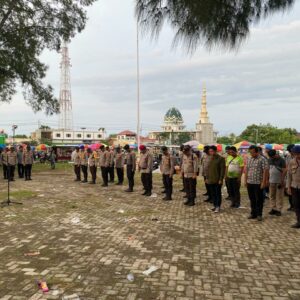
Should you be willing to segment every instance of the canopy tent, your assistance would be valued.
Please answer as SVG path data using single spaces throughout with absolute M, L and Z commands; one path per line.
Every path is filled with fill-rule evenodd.
M 278 152 L 278 150 L 283 151 L 284 149 L 284 145 L 282 144 L 272 144 L 272 148 L 273 150 L 277 150 Z

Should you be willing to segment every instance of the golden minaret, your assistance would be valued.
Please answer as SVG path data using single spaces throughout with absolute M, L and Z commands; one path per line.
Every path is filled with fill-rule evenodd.
M 201 106 L 200 123 L 209 123 L 209 120 L 207 108 L 207 94 L 206 87 L 204 84 L 202 94 Z

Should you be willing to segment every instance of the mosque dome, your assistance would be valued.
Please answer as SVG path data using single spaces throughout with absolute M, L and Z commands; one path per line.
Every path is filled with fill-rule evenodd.
M 169 109 L 165 115 L 164 120 L 166 122 L 174 123 L 183 122 L 183 118 L 181 113 L 177 108 L 173 107 Z

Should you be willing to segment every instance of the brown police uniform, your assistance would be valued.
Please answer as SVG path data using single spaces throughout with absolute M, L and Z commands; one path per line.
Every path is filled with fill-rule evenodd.
M 126 161 L 125 159 L 126 165 L 126 170 L 128 181 L 129 187 L 128 191 L 133 191 L 134 183 L 134 179 L 136 168 L 136 154 L 130 150 L 130 152 L 127 152 L 126 155 Z
M 26 150 L 23 152 L 23 156 L 22 160 L 25 170 L 25 180 L 31 180 L 31 176 L 33 161 L 34 163 L 33 152 L 30 150 Z
M 97 169 L 97 158 L 95 153 L 90 153 L 92 154 L 89 154 L 88 160 L 88 164 L 92 178 L 92 181 L 90 183 L 94 184 L 96 183 Z
M 196 192 L 197 179 L 192 177 L 197 176 L 198 168 L 198 159 L 196 155 L 191 153 L 190 155 L 183 155 L 182 172 L 184 179 L 185 190 L 187 195 L 187 200 L 186 204 L 193 205 L 195 204 Z
M 81 155 L 79 151 L 77 153 L 77 150 L 74 154 L 73 158 L 74 162 L 74 170 L 76 177 L 75 181 L 81 181 L 81 174 L 80 167 L 81 159 Z
M 288 168 L 287 179 L 287 184 L 288 188 L 291 188 L 292 193 L 292 197 L 296 215 L 297 221 L 297 223 L 300 227 L 300 161 L 299 161 L 295 158 L 290 161 Z
M 108 185 L 108 176 L 109 168 L 111 160 L 111 157 L 109 152 L 105 150 L 100 152 L 99 163 L 101 170 L 103 182 L 102 186 L 107 187 Z
M 114 176 L 115 176 L 114 172 L 114 168 L 115 162 L 114 164 L 115 154 L 113 150 L 110 150 L 109 153 L 109 170 L 108 168 L 109 180 L 110 182 L 114 182 Z
M 121 185 L 123 184 L 124 178 L 124 155 L 121 151 L 120 153 L 117 152 L 115 156 L 115 165 L 118 178 L 118 184 Z
M 166 196 L 164 199 L 167 200 L 172 200 L 173 184 L 173 177 L 175 169 L 175 159 L 172 155 L 168 153 L 167 155 L 162 155 L 162 159 L 160 169 L 162 174 L 164 187 L 165 188 Z
M 153 186 L 152 181 L 153 160 L 153 155 L 148 151 L 145 153 L 140 153 L 139 169 L 141 173 L 141 180 L 144 187 L 145 193 L 143 193 L 147 196 L 149 196 L 151 195 Z
M 81 149 L 80 154 L 80 164 L 82 173 L 83 173 L 84 179 L 85 180 L 81 181 L 85 183 L 88 182 L 88 155 L 87 151 L 82 151 Z
M 14 181 L 14 178 L 15 168 L 17 164 L 17 153 L 15 151 L 11 151 L 11 149 L 7 154 L 7 167 L 8 167 L 7 171 L 8 177 L 10 181 Z
M 3 175 L 4 179 L 8 179 L 7 172 L 7 152 L 5 149 L 1 154 L 1 160 L 3 168 Z

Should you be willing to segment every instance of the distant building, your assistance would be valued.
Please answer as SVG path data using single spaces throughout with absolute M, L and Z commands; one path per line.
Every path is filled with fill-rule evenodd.
M 40 143 L 46 141 L 48 141 L 55 145 L 59 145 L 68 144 L 72 145 L 83 144 L 89 144 L 98 143 L 106 138 L 106 132 L 104 128 L 99 128 L 99 131 L 80 130 L 74 131 L 70 130 L 48 129 L 38 129 L 31 135 L 32 139 L 37 141 Z
M 136 133 L 129 130 L 125 130 L 117 134 L 115 138 L 111 138 L 110 141 L 110 145 L 117 147 L 118 146 L 124 147 L 127 144 L 136 147 L 137 145 L 137 135 Z M 149 138 L 151 137 L 146 137 L 140 136 L 140 140 L 141 144 L 144 144 L 148 146 L 156 144 L 158 142 L 154 139 Z

